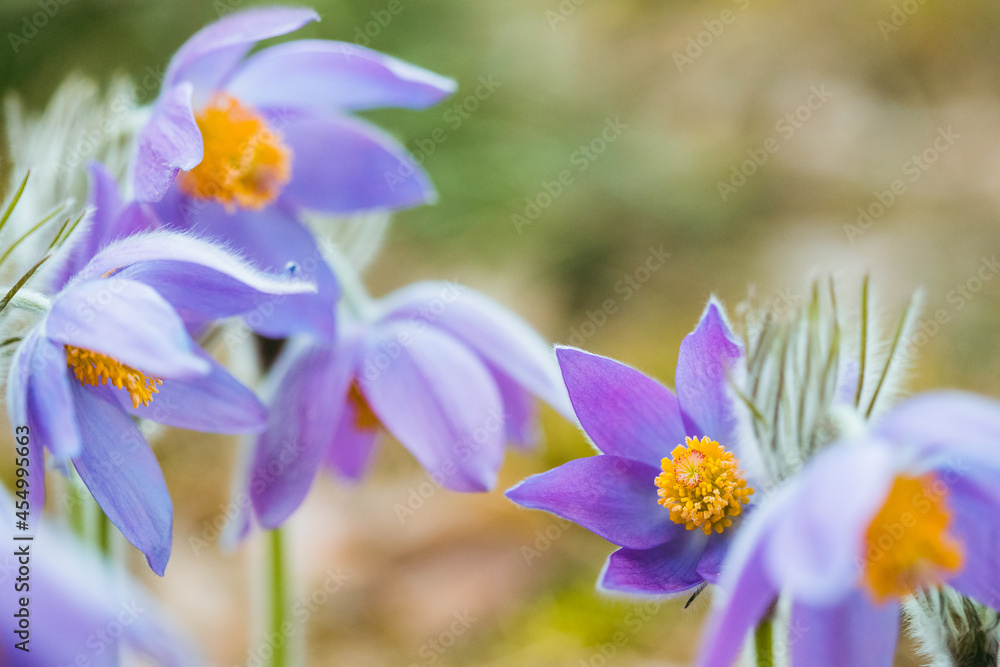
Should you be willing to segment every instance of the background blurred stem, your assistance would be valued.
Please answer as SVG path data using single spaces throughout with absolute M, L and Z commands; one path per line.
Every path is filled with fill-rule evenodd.
M 278 528 L 267 532 L 268 547 L 265 563 L 269 585 L 269 594 L 266 598 L 269 603 L 269 612 L 267 620 L 268 636 L 271 640 L 273 651 L 271 667 L 290 667 L 291 639 L 285 632 L 288 608 L 288 574 L 285 550 L 285 541 L 282 528 Z
M 773 618 L 769 615 L 759 623 L 756 629 L 754 639 L 755 645 L 756 663 L 757 667 L 774 667 L 773 652 Z

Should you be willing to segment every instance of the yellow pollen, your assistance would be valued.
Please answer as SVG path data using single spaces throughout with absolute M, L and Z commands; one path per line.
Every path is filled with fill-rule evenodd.
M 658 487 L 659 503 L 670 510 L 671 520 L 691 530 L 701 528 L 705 534 L 720 533 L 732 525 L 732 518 L 741 514 L 743 505 L 754 492 L 747 484 L 735 458 L 720 445 L 706 436 L 701 439 L 686 437 L 686 444 L 675 447 L 669 458 L 663 458 L 661 462 L 663 470 L 654 481 Z
M 356 382 L 352 383 L 349 391 L 348 400 L 353 404 L 355 411 L 354 426 L 359 430 L 373 430 L 377 429 L 380 423 L 377 416 L 373 412 L 360 390 Z
M 115 388 L 127 390 L 135 408 L 149 405 L 152 400 L 152 395 L 158 393 L 158 386 L 162 384 L 162 379 L 147 376 L 142 372 L 119 362 L 108 356 L 77 347 L 66 345 L 67 366 L 72 370 L 75 377 L 83 385 L 95 386 L 104 385 L 109 381 Z
M 941 584 L 947 573 L 958 570 L 963 562 L 962 548 L 948 533 L 952 515 L 945 504 L 947 489 L 932 473 L 921 477 L 897 477 L 884 504 L 868 528 L 866 539 L 865 581 L 875 600 L 880 602 L 890 598 L 908 595 L 919 588 Z
M 203 137 L 204 153 L 202 162 L 191 170 L 178 174 L 178 185 L 185 194 L 198 199 L 212 199 L 224 205 L 229 213 L 237 208 L 260 209 L 274 201 L 291 176 L 291 150 L 283 143 L 280 135 L 272 130 L 256 111 L 239 103 L 234 97 L 219 93 L 195 118 Z

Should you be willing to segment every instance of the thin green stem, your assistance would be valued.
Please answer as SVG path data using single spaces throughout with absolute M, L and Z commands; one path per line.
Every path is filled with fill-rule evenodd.
M 757 667 L 774 667 L 773 632 L 773 621 L 770 615 L 769 615 L 759 623 L 756 629 L 754 637 L 754 642 Z
M 286 564 L 285 541 L 281 527 L 268 532 L 268 556 L 266 566 L 268 570 L 270 614 L 268 620 L 268 637 L 280 637 L 284 640 L 275 643 L 280 645 L 273 646 L 273 655 L 271 667 L 287 667 L 291 664 L 290 653 L 291 643 L 286 635 L 287 612 L 287 603 L 288 573 Z

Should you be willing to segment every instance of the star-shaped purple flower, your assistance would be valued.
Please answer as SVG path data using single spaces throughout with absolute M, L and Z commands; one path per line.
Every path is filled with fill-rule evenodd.
M 525 507 L 545 510 L 575 522 L 621 547 L 609 557 L 598 584 L 604 589 L 634 594 L 674 594 L 717 579 L 732 531 L 726 529 L 739 518 L 748 488 L 733 453 L 739 456 L 745 415 L 729 387 L 745 370 L 744 348 L 729 328 L 720 306 L 713 301 L 708 305 L 697 328 L 681 343 L 676 373 L 676 394 L 638 371 L 616 361 L 567 346 L 556 349 L 568 393 L 581 425 L 601 454 L 576 460 L 534 476 L 507 491 L 507 497 Z M 683 494 L 693 497 L 701 489 L 720 492 L 726 502 L 697 515 L 684 512 Z M 716 469 L 721 465 L 729 471 L 724 479 Z

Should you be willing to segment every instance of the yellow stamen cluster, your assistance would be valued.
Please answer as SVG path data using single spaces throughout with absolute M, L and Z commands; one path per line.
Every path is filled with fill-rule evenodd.
M 355 413 L 354 420 L 354 426 L 359 430 L 373 430 L 377 429 L 380 423 L 377 416 L 374 414 L 359 388 L 356 382 L 351 384 L 348 397 L 349 401 L 353 404 Z
M 939 585 L 944 581 L 946 573 L 958 570 L 963 562 L 962 548 L 947 534 L 952 517 L 945 503 L 948 488 L 932 474 L 919 477 L 897 477 L 883 506 L 871 522 L 867 532 L 864 580 L 876 601 L 908 595 L 920 588 Z
M 158 386 L 162 384 L 162 379 L 147 376 L 143 372 L 123 364 L 108 356 L 77 347 L 66 345 L 65 349 L 68 367 L 72 370 L 76 379 L 80 381 L 81 385 L 99 386 L 109 382 L 117 388 L 127 390 L 135 408 L 149 405 L 152 400 L 152 395 L 158 393 Z
M 260 209 L 274 201 L 291 176 L 291 150 L 283 143 L 279 134 L 271 130 L 264 118 L 251 108 L 244 106 L 231 96 L 219 94 L 195 117 L 203 138 L 204 153 L 202 162 L 191 170 L 178 174 L 178 187 L 193 198 L 217 200 L 231 212 L 237 208 Z
M 754 492 L 747 484 L 735 458 L 720 445 L 706 436 L 700 440 L 688 437 L 685 445 L 679 445 L 671 452 L 671 457 L 662 459 L 661 464 L 663 470 L 654 481 L 658 487 L 659 503 L 670 510 L 671 520 L 691 530 L 701 528 L 707 536 L 713 532 L 720 533 L 733 524 L 731 518 L 741 514 L 743 505 Z

